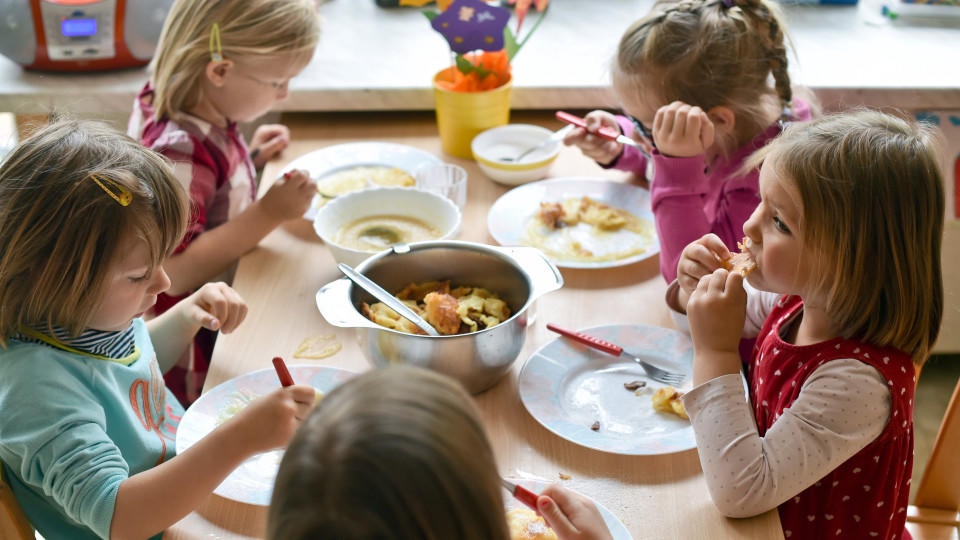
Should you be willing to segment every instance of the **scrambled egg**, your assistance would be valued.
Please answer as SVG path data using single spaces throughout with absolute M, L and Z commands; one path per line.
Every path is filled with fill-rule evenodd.
M 683 395 L 674 388 L 670 386 L 666 386 L 657 390 L 652 397 L 653 408 L 658 411 L 673 413 L 685 419 L 689 419 L 682 402 L 678 399 Z
M 525 508 L 516 508 L 507 512 L 507 520 L 510 532 L 510 536 L 511 540 L 557 540 L 558 538 L 556 534 L 546 523 L 543 518 L 539 516 L 532 510 Z
M 329 198 L 355 191 L 361 190 L 374 185 L 392 187 L 412 187 L 417 183 L 412 176 L 402 169 L 384 166 L 357 166 L 337 171 L 318 180 L 317 188 L 324 202 Z
M 613 207 L 585 196 L 570 198 L 557 202 L 542 202 L 540 211 L 529 221 L 527 228 L 527 240 L 529 244 L 540 249 L 556 260 L 587 262 L 615 261 L 648 251 L 654 242 L 655 234 L 653 224 L 636 216 L 624 209 Z

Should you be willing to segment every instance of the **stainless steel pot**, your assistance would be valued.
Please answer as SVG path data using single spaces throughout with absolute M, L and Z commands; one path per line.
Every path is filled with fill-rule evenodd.
M 564 281 L 556 266 L 537 249 L 528 247 L 497 247 L 464 241 L 431 241 L 397 246 L 366 259 L 354 269 L 393 293 L 412 282 L 419 283 L 434 280 L 451 280 L 451 284 L 483 287 L 499 295 L 511 308 L 511 317 L 495 327 L 468 334 L 445 336 L 431 336 L 407 334 L 382 327 L 363 316 L 359 309 L 361 302 L 374 303 L 375 299 L 345 277 L 327 284 L 317 292 L 316 301 L 322 316 L 333 326 L 357 328 L 359 344 L 364 355 L 377 367 L 399 362 L 430 368 L 459 380 L 469 392 L 479 393 L 494 385 L 510 368 L 523 346 L 531 306 L 537 298 L 562 286 Z

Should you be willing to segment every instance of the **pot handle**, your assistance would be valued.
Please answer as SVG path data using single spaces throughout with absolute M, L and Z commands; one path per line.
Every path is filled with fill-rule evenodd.
M 377 325 L 359 313 L 351 303 L 349 293 L 352 282 L 346 278 L 340 278 L 325 285 L 316 293 L 316 304 L 321 314 L 328 323 L 334 326 L 347 328 L 358 327 L 364 327 L 377 328 Z
M 555 265 L 541 250 L 531 247 L 510 246 L 497 248 L 514 259 L 517 263 L 529 276 L 531 284 L 530 302 L 549 292 L 562 288 L 564 281 L 562 275 Z

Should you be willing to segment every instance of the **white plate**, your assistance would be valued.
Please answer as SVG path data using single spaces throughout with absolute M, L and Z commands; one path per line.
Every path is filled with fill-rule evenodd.
M 205 393 L 189 407 L 180 422 L 176 436 L 176 449 L 178 454 L 182 453 L 237 411 L 250 396 L 261 396 L 280 388 L 278 376 L 272 367 L 243 375 L 225 382 Z M 251 456 L 231 473 L 214 491 L 219 496 L 246 504 L 268 506 L 283 451 L 279 449 Z M 326 393 L 357 374 L 333 367 L 311 365 L 288 365 L 293 380 L 300 384 L 307 384 Z
M 522 368 L 518 383 L 521 400 L 532 416 L 546 428 L 563 438 L 583 446 L 616 454 L 637 455 L 666 454 L 695 448 L 694 434 L 689 421 L 672 414 L 655 411 L 652 407 L 651 397 L 656 389 L 666 386 L 649 378 L 637 363 L 595 350 L 570 339 L 559 336 L 534 352 Z M 687 374 L 686 383 L 677 390 L 687 391 L 692 383 L 693 346 L 688 337 L 677 331 L 659 327 L 642 325 L 609 325 L 585 329 L 580 332 L 612 342 L 636 353 L 644 359 L 666 369 Z M 634 380 L 646 381 L 646 386 L 639 395 L 624 388 L 623 384 Z M 595 421 L 600 421 L 600 429 L 594 432 L 591 427 Z
M 575 268 L 605 268 L 631 264 L 648 258 L 659 253 L 659 245 L 654 228 L 654 222 L 650 204 L 649 191 L 631 184 L 587 177 L 570 177 L 550 179 L 531 183 L 512 189 L 501 196 L 491 207 L 487 217 L 488 229 L 492 237 L 501 245 L 527 245 L 527 224 L 540 209 L 540 203 L 544 201 L 559 202 L 568 198 L 586 196 L 612 206 L 624 209 L 639 217 L 649 221 L 653 238 L 647 251 L 617 260 L 597 262 L 551 259 L 558 267 Z
M 614 540 L 633 540 L 632 536 L 622 521 L 607 508 L 595 500 L 585 495 L 579 494 L 589 499 L 596 505 L 613 539 Z M 520 485 L 537 494 L 541 493 L 549 484 L 543 481 L 537 480 L 513 478 L 507 478 L 514 483 Z M 505 505 L 507 511 L 517 508 L 528 508 L 511 496 L 505 492 Z
M 413 176 L 416 169 L 427 163 L 441 163 L 440 159 L 432 154 L 417 148 L 405 145 L 385 142 L 359 142 L 329 146 L 300 156 L 286 166 L 281 173 L 294 169 L 305 169 L 314 180 L 319 180 L 338 171 L 359 166 L 385 166 L 399 168 Z M 322 197 L 315 195 L 310 207 L 304 215 L 305 219 L 313 219 L 322 205 Z

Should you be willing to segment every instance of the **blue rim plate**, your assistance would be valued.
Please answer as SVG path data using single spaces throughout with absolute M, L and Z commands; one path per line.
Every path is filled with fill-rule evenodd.
M 588 496 L 581 494 L 591 500 L 597 507 L 611 535 L 613 540 L 633 540 L 633 537 L 624 524 L 616 515 L 603 505 Z M 508 478 L 512 482 L 522 486 L 533 492 L 539 494 L 549 485 L 546 481 L 528 479 L 512 478 Z M 505 505 L 507 511 L 517 508 L 528 508 L 510 495 L 506 495 L 504 499 Z
M 550 258 L 558 267 L 594 269 L 622 266 L 642 261 L 659 253 L 659 244 L 654 227 L 654 219 L 651 209 L 649 191 L 631 184 L 590 177 L 564 177 L 532 182 L 512 189 L 499 197 L 490 208 L 487 219 L 488 231 L 495 241 L 504 246 L 528 245 L 527 234 L 528 223 L 540 209 L 540 203 L 545 201 L 558 202 L 573 197 L 586 196 L 609 205 L 627 210 L 639 218 L 649 221 L 651 234 L 649 246 L 646 251 L 616 260 L 591 262 Z
M 665 385 L 649 378 L 640 366 L 631 361 L 609 355 L 563 337 L 559 336 L 536 350 L 525 363 L 519 376 L 518 384 L 521 401 L 532 416 L 548 430 L 567 440 L 586 447 L 612 453 L 630 455 L 649 455 L 673 453 L 696 448 L 694 434 L 689 421 L 674 415 L 653 410 L 651 398 L 655 390 Z M 676 330 L 646 325 L 608 325 L 584 329 L 584 333 L 609 341 L 635 352 L 645 360 L 667 369 L 687 374 L 686 383 L 677 390 L 687 391 L 692 385 L 693 346 L 689 338 Z M 634 380 L 646 381 L 646 387 L 638 393 L 624 389 L 624 383 Z M 594 422 L 600 422 L 599 431 L 590 429 Z
M 180 422 L 176 437 L 177 455 L 182 453 L 224 421 L 241 409 L 250 398 L 267 394 L 281 387 L 278 377 L 273 367 L 248 373 L 222 383 L 204 394 L 189 407 Z M 213 492 L 219 496 L 246 504 L 268 506 L 283 450 L 278 450 L 253 455 L 231 473 Z M 321 392 L 326 393 L 358 374 L 329 366 L 306 365 L 288 365 L 289 370 L 294 381 L 300 384 L 308 384 Z

